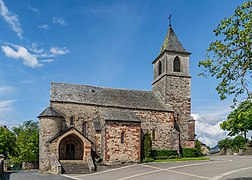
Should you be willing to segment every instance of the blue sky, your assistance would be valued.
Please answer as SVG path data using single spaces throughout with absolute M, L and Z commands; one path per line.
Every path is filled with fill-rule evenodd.
M 153 77 L 151 62 L 157 57 L 168 28 L 168 15 L 172 14 L 172 26 L 184 47 L 192 53 L 190 60 L 190 73 L 192 77 L 192 113 L 196 120 L 196 132 L 199 139 L 212 146 L 227 133 L 219 129 L 218 123 L 224 120 L 230 109 L 231 99 L 220 101 L 215 90 L 217 82 L 214 78 L 205 79 L 196 75 L 202 71 L 198 66 L 198 61 L 204 59 L 205 51 L 210 43 L 215 37 L 212 31 L 223 18 L 232 15 L 236 7 L 244 2 L 240 0 L 196 0 L 192 1 L 184 0 L 161 0 L 157 1 L 151 0 L 126 0 L 122 1 L 114 0 L 99 1 L 89 0 L 84 1 L 80 0 L 65 1 L 59 0 L 45 0 L 41 1 L 27 0 L 18 1 L 14 0 L 0 0 L 0 124 L 11 127 L 30 119 L 37 120 L 37 116 L 49 105 L 50 81 L 84 84 L 107 87 L 132 89 L 151 90 L 151 84 Z

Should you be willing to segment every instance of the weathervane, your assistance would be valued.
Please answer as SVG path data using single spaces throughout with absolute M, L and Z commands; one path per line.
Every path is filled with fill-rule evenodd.
M 170 13 L 168 18 L 169 20 L 169 27 L 173 26 L 171 25 L 171 21 L 172 15 Z

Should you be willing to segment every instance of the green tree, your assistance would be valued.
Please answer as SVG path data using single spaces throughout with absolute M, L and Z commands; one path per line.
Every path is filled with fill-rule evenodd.
M 195 147 L 197 151 L 196 150 L 197 157 L 203 156 L 202 152 L 201 151 L 201 142 L 197 139 L 195 143 Z
M 206 59 L 199 62 L 199 66 L 203 67 L 204 71 L 200 75 L 205 77 L 209 75 L 215 77 L 220 80 L 216 88 L 221 100 L 225 99 L 229 95 L 234 95 L 233 100 L 235 104 L 237 101 L 237 97 L 241 94 L 246 94 L 247 99 L 252 99 L 251 89 L 252 73 L 252 50 L 251 52 L 252 42 L 251 40 L 252 36 L 252 2 L 248 1 L 239 6 L 238 6 L 234 13 L 231 17 L 223 19 L 214 31 L 217 40 L 211 43 L 207 50 Z
M 243 148 L 246 142 L 245 138 L 242 136 L 236 136 L 233 140 L 231 144 L 232 148 L 234 151 L 238 151 L 238 150 Z
M 242 102 L 241 102 L 239 106 L 229 114 L 227 120 L 222 122 L 220 125 L 220 127 L 224 130 L 230 131 L 228 135 L 233 136 L 241 133 L 243 134 L 245 139 L 246 139 L 246 133 L 250 130 L 252 130 L 252 101 L 250 100 L 246 100 Z
M 15 155 L 16 139 L 15 135 L 8 129 L 5 127 L 0 127 L 0 154 L 3 154 L 5 157 L 10 158 L 10 157 Z
M 218 144 L 219 148 L 222 149 L 223 149 L 225 155 L 226 153 L 226 151 L 231 147 L 232 141 L 231 139 L 227 138 L 224 139 L 219 141 Z
M 37 122 L 30 120 L 29 121 L 25 121 L 23 124 L 18 127 L 13 128 L 13 130 L 15 133 L 17 137 L 17 144 L 18 158 L 21 160 L 19 161 L 27 162 L 31 162 L 38 161 L 39 157 L 39 139 L 38 122 Z

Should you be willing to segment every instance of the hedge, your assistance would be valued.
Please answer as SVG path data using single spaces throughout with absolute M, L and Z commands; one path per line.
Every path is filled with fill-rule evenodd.
M 197 149 L 195 148 L 183 148 L 182 151 L 182 156 L 185 157 L 197 157 L 198 156 Z
M 166 159 L 175 158 L 179 157 L 179 155 L 177 151 L 178 150 L 153 150 L 152 149 L 151 154 L 154 159 Z

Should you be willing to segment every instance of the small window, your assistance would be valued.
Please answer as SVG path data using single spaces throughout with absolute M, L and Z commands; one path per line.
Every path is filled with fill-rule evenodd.
M 178 56 L 176 56 L 174 60 L 173 68 L 174 72 L 181 72 L 180 67 L 180 61 Z
M 84 122 L 83 125 L 83 135 L 86 136 L 87 136 L 87 122 Z
M 152 140 L 156 140 L 155 129 L 152 129 Z
M 70 126 L 73 126 L 74 124 L 74 117 L 71 117 L 70 120 Z
M 125 138 L 124 135 L 125 137 L 125 132 L 121 132 L 121 142 L 123 145 Z
M 162 63 L 163 62 L 159 61 L 158 66 L 158 76 L 162 74 Z

